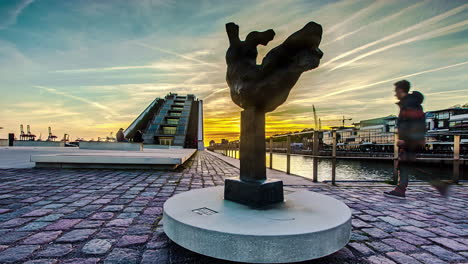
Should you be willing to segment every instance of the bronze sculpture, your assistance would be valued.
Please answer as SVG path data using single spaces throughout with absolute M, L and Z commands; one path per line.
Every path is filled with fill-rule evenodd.
M 310 70 L 318 67 L 323 54 L 319 47 L 322 34 L 322 27 L 314 22 L 309 22 L 301 29 L 290 36 L 281 44 L 270 51 L 263 59 L 261 65 L 256 65 L 257 51 L 257 45 L 266 45 L 275 37 L 275 32 L 271 29 L 261 32 L 256 31 L 249 33 L 243 42 L 239 37 L 239 26 L 233 23 L 226 24 L 226 29 L 230 45 L 226 53 L 227 72 L 226 77 L 232 100 L 245 110 L 241 112 L 240 172 L 240 179 L 227 179 L 225 183 L 225 199 L 256 207 L 262 206 L 283 201 L 283 186 L 282 181 L 272 181 L 266 179 L 265 150 L 265 113 L 272 111 L 286 101 L 290 91 L 304 71 Z

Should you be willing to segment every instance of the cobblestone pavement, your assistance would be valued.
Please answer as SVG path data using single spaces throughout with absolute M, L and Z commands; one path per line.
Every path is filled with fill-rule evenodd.
M 238 175 L 238 170 L 212 155 L 202 152 L 197 154 L 182 168 L 175 172 L 140 171 L 130 170 L 66 170 L 44 169 L 12 169 L 0 170 L 0 263 L 198 263 L 227 263 L 190 252 L 169 241 L 161 226 L 162 204 L 172 195 L 192 189 L 222 185 L 224 178 Z M 382 264 L 401 263 L 468 263 L 468 214 L 467 210 L 468 188 L 459 186 L 452 188 L 451 199 L 442 199 L 428 187 L 411 187 L 407 201 L 389 200 L 381 195 L 384 188 L 376 186 L 368 187 L 333 187 L 323 186 L 289 186 L 296 188 L 304 188 L 333 196 L 345 202 L 353 211 L 353 228 L 352 241 L 342 250 L 327 257 L 306 263 L 377 263 Z

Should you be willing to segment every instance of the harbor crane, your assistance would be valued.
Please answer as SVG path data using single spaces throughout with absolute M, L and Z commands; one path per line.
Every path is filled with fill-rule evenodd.
M 54 140 L 58 137 L 54 135 L 52 133 L 51 127 L 48 127 L 48 131 L 49 135 L 48 136 L 47 141 L 56 141 Z
M 321 130 L 322 125 L 321 124 L 322 121 L 327 122 L 337 121 L 341 121 L 344 128 L 345 124 L 345 121 L 350 120 L 352 120 L 352 118 L 345 118 L 345 116 L 342 117 L 344 118 L 338 119 L 321 120 L 320 118 L 317 118 L 317 115 L 316 110 L 314 104 L 313 106 L 313 111 L 314 119 L 315 129 Z
M 342 127 L 346 126 L 345 125 L 345 121 L 348 121 L 353 119 L 351 118 L 345 118 L 345 116 L 342 116 L 344 117 L 340 119 L 336 119 L 322 120 L 326 122 L 341 121 L 342 123 Z M 319 119 L 319 127 L 321 130 L 321 121 L 323 121 Z

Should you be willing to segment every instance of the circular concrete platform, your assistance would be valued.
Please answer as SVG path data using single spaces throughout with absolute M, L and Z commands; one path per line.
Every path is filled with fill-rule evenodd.
M 167 200 L 164 207 L 163 223 L 165 232 L 171 240 L 185 248 L 198 253 L 215 258 L 241 262 L 260 263 L 284 263 L 295 262 L 313 259 L 328 255 L 341 249 L 349 242 L 351 231 L 351 211 L 345 204 L 329 196 L 307 191 L 291 191 L 285 190 L 285 202 L 262 209 L 253 209 L 246 206 L 223 199 L 224 186 L 189 191 L 174 196 Z

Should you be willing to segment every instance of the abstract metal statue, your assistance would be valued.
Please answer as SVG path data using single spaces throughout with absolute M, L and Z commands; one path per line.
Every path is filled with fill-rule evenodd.
M 285 102 L 291 90 L 303 72 L 317 68 L 323 55 L 319 47 L 322 34 L 322 27 L 314 22 L 310 22 L 301 29 L 290 36 L 281 44 L 270 51 L 263 59 L 261 65 L 256 65 L 257 51 L 257 45 L 266 45 L 274 38 L 275 33 L 272 29 L 262 32 L 254 31 L 248 34 L 245 40 L 241 41 L 239 37 L 239 26 L 233 23 L 226 24 L 226 29 L 230 45 L 226 54 L 227 71 L 226 80 L 230 89 L 231 98 L 237 105 L 244 109 L 241 114 L 240 163 L 240 179 L 227 179 L 225 183 L 225 199 L 256 207 L 283 201 L 283 186 L 282 181 L 272 181 L 266 179 L 265 150 L 265 113 L 272 111 Z

